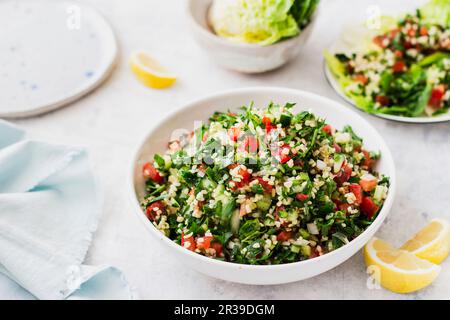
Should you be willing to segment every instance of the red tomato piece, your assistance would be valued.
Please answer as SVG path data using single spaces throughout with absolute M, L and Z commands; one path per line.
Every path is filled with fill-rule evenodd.
M 277 241 L 284 242 L 292 238 L 292 234 L 291 232 L 281 231 L 277 236 Z
M 283 164 L 289 161 L 291 158 L 289 154 L 290 153 L 290 149 L 289 145 L 285 144 L 283 146 L 277 147 L 273 150 L 272 151 L 272 155 L 282 164 Z
M 221 243 L 217 242 L 213 242 L 210 247 L 216 251 L 216 256 L 221 256 L 222 254 L 223 247 Z
M 332 134 L 334 130 L 334 128 L 330 125 L 328 124 L 326 125 L 322 128 L 323 132 L 327 133 L 328 135 L 332 135 Z
M 342 148 L 336 143 L 335 142 L 333 146 L 336 152 L 339 153 L 342 151 Z
M 358 205 L 360 205 L 362 201 L 363 195 L 362 191 L 362 187 L 358 184 L 350 184 L 349 189 L 349 191 L 353 193 L 354 194 L 356 199 L 355 202 Z
M 378 212 L 379 208 L 370 197 L 364 197 L 360 206 L 361 210 L 361 211 L 367 218 L 372 219 L 377 212 Z
M 381 106 L 385 106 L 389 105 L 390 101 L 390 99 L 386 96 L 381 95 L 377 95 L 375 98 L 375 101 L 381 105 Z
M 191 251 L 195 251 L 196 247 L 196 243 L 193 237 L 192 236 L 186 237 L 185 238 L 184 232 L 182 232 L 181 239 L 181 246 Z
M 445 86 L 443 85 L 438 85 L 433 89 L 431 94 L 429 100 L 428 104 L 432 107 L 435 108 L 439 108 L 441 104 L 441 102 L 445 93 Z
M 248 184 L 250 180 L 251 175 L 250 174 L 246 169 L 240 168 L 238 171 L 238 175 L 239 175 L 243 178 L 239 181 L 237 181 L 233 180 L 234 184 L 235 187 L 231 189 L 233 189 L 240 188 Z M 228 166 L 229 170 L 235 169 L 238 165 L 239 164 L 232 164 Z
M 259 145 L 258 139 L 254 136 L 246 136 L 243 141 L 239 144 L 238 151 L 243 152 L 241 151 L 245 151 L 251 153 L 256 153 L 258 149 Z
M 213 236 L 203 236 L 205 237 L 201 237 L 197 238 L 196 245 L 197 248 L 200 249 L 209 249 L 211 245 L 211 241 L 213 240 Z
M 428 29 L 424 26 L 423 25 L 420 29 L 420 35 L 423 36 L 427 36 L 428 34 Z
M 296 195 L 296 199 L 302 202 L 303 202 L 309 199 L 309 196 L 308 195 L 299 193 L 299 194 Z
M 364 155 L 364 160 L 362 164 L 363 167 L 368 167 L 366 168 L 371 169 L 373 167 L 374 161 L 372 160 L 369 152 L 365 150 L 362 150 L 362 152 Z
M 241 129 L 238 127 L 231 127 L 228 131 L 228 135 L 231 140 L 235 142 L 237 141 L 241 132 Z
M 364 85 L 368 83 L 368 78 L 365 76 L 361 74 L 357 74 L 353 76 L 353 79 L 354 81 L 362 83 Z
M 403 52 L 400 50 L 395 50 L 394 55 L 396 56 L 394 57 L 401 58 L 403 57 Z
M 416 34 L 416 30 L 412 28 L 411 28 L 406 31 L 408 32 L 406 32 L 409 37 L 414 37 Z
M 386 48 L 387 47 L 386 42 L 387 37 L 383 35 L 378 35 L 380 36 L 376 36 L 373 40 L 374 43 L 382 48 Z
M 339 185 L 337 186 L 342 186 L 343 183 L 347 182 L 350 178 L 352 173 L 352 169 L 347 165 L 344 165 L 334 178 L 334 181 Z
M 163 211 L 165 207 L 163 203 L 161 201 L 158 201 L 154 202 L 148 206 L 145 212 L 146 215 L 149 220 L 155 221 L 156 214 L 155 210 L 159 210 Z
M 404 72 L 406 70 L 406 66 L 404 62 L 402 61 L 396 61 L 393 66 L 392 69 L 393 67 L 393 72 L 396 73 Z
M 149 179 L 159 184 L 161 184 L 164 182 L 164 178 L 163 177 L 151 163 L 145 163 L 143 167 L 143 172 L 144 178 Z
M 269 182 L 265 180 L 261 177 L 256 177 L 256 178 L 261 186 L 262 186 L 265 192 L 271 194 L 273 189 L 273 187 Z

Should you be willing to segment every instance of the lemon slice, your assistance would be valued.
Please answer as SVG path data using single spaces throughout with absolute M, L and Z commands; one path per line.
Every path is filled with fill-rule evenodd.
M 429 224 L 422 229 L 411 239 L 406 242 L 401 248 L 402 249 L 410 252 L 418 257 L 437 264 L 441 263 L 448 255 L 450 250 L 450 226 L 448 221 L 443 219 L 433 219 Z
M 165 88 L 171 86 L 176 80 L 176 76 L 163 67 L 158 62 L 145 52 L 136 52 L 131 55 L 130 64 L 132 71 L 139 80 L 141 82 L 148 87 L 159 89 Z
M 376 238 L 372 238 L 364 249 L 366 265 L 372 269 L 372 275 L 381 285 L 387 289 L 397 293 L 407 293 L 419 290 L 427 286 L 433 282 L 439 274 L 441 267 L 430 262 L 419 258 L 407 251 L 395 249 L 390 244 Z

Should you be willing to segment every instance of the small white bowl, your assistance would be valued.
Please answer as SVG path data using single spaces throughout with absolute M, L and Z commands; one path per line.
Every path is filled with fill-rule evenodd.
M 284 40 L 271 45 L 265 46 L 235 42 L 215 35 L 210 26 L 208 20 L 208 12 L 213 0 L 189 0 L 188 3 L 187 13 L 193 35 L 200 47 L 218 64 L 228 69 L 246 73 L 260 73 L 275 69 L 283 65 L 298 55 L 301 49 L 311 34 L 317 15 L 317 9 L 309 24 L 295 37 Z
M 391 209 L 395 196 L 396 180 L 394 162 L 390 151 L 382 138 L 372 125 L 355 112 L 332 100 L 310 93 L 298 90 L 268 87 L 237 89 L 208 96 L 187 104 L 171 115 L 161 120 L 159 124 L 146 135 L 136 151 L 131 163 L 129 181 L 129 195 L 132 201 L 133 209 L 148 230 L 161 244 L 167 248 L 167 252 L 176 255 L 181 263 L 209 276 L 230 281 L 249 284 L 278 284 L 296 281 L 312 277 L 331 269 L 342 263 L 363 247 L 371 238 L 379 228 Z M 142 167 L 144 163 L 150 161 L 155 153 L 163 153 L 171 136 L 175 131 L 180 130 L 192 132 L 195 121 L 207 122 L 210 115 L 216 110 L 227 111 L 239 111 L 240 106 L 245 105 L 253 101 L 256 107 L 264 108 L 271 100 L 278 103 L 293 102 L 298 104 L 294 107 L 294 113 L 303 110 L 310 110 L 317 115 L 326 118 L 329 123 L 337 128 L 342 128 L 347 124 L 351 125 L 357 134 L 363 138 L 365 146 L 372 150 L 380 150 L 381 158 L 376 167 L 378 171 L 390 177 L 391 185 L 387 198 L 375 221 L 359 236 L 351 242 L 336 250 L 319 257 L 299 262 L 277 265 L 247 265 L 215 260 L 187 250 L 174 242 L 157 230 L 147 218 L 140 206 L 140 200 L 144 195 L 145 185 L 142 175 Z

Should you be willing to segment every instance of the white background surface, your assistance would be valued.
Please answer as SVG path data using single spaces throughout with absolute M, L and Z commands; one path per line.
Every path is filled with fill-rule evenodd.
M 417 293 L 399 296 L 382 289 L 368 289 L 363 258 L 359 253 L 340 266 L 320 276 L 304 281 L 285 285 L 269 286 L 247 286 L 216 280 L 197 273 L 181 265 L 171 256 L 148 234 L 135 215 L 130 211 L 124 182 L 128 175 L 128 164 L 136 144 L 160 117 L 179 108 L 185 101 L 220 90 L 246 86 L 265 85 L 283 86 L 311 91 L 341 101 L 327 84 L 322 71 L 322 52 L 338 34 L 345 21 L 362 20 L 368 17 L 367 7 L 378 3 L 383 13 L 388 13 L 423 1 L 400 0 L 393 1 L 323 0 L 318 23 L 309 42 L 296 60 L 277 71 L 257 76 L 243 75 L 224 70 L 210 62 L 189 36 L 183 0 L 84 0 L 94 6 L 107 17 L 115 29 L 121 50 L 121 59 L 113 75 L 102 87 L 83 99 L 66 108 L 40 117 L 14 122 L 28 130 L 30 135 L 54 142 L 88 146 L 92 160 L 103 188 L 104 198 L 103 217 L 88 256 L 88 264 L 108 263 L 122 269 L 130 283 L 136 287 L 142 298 L 157 299 L 169 298 L 182 299 L 377 299 L 393 298 L 398 299 L 450 298 L 450 258 L 442 264 L 442 273 L 433 285 Z M 401 124 L 367 115 L 363 115 L 382 133 L 393 153 L 398 171 L 398 195 L 391 213 L 377 235 L 399 246 L 428 220 L 434 217 L 450 217 L 450 124 L 416 125 Z M 171 89 L 160 91 L 148 89 L 137 83 L 129 69 L 127 60 L 131 52 L 137 49 L 145 49 L 179 75 L 179 80 Z

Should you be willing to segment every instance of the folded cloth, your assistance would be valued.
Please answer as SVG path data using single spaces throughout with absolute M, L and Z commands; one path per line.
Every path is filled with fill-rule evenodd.
M 135 296 L 120 271 L 113 267 L 105 266 L 88 266 L 82 264 L 98 222 L 100 213 L 100 201 L 94 176 L 90 167 L 87 152 L 82 148 L 64 146 L 24 139 L 25 134 L 22 130 L 0 119 L 0 272 L 6 276 L 0 276 L 0 298 L 29 298 L 33 296 L 39 299 L 128 299 Z M 7 282 L 14 281 L 20 286 Z

